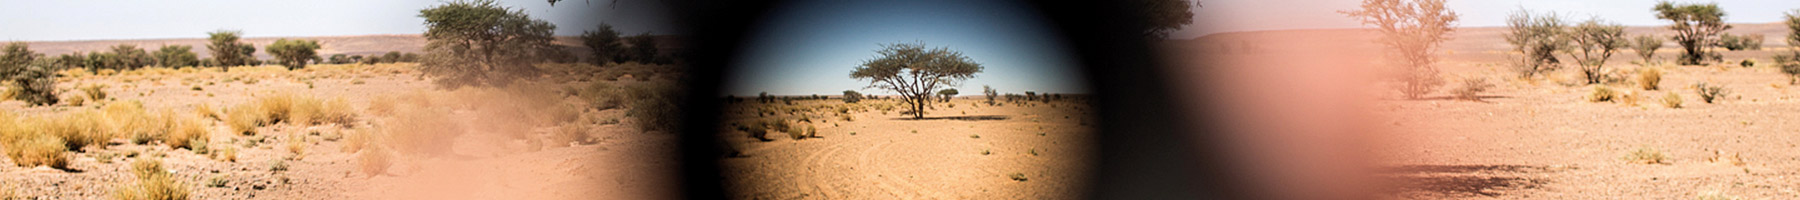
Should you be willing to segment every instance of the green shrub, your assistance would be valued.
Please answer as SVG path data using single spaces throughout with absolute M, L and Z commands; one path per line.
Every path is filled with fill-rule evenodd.
M 1708 84 L 1703 82 L 1701 83 L 1697 83 L 1696 86 L 1697 92 L 1704 102 L 1709 103 L 1714 103 L 1721 97 L 1725 96 L 1727 92 L 1725 89 L 1719 86 Z

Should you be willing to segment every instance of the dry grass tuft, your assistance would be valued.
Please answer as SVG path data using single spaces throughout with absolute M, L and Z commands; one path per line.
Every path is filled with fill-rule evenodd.
M 367 110 L 369 113 L 378 116 L 389 116 L 393 112 L 396 105 L 398 101 L 393 97 L 384 95 L 382 96 L 378 96 L 371 99 Z
M 1646 90 L 1658 90 L 1660 87 L 1660 81 L 1662 80 L 1663 72 L 1659 68 L 1651 67 L 1646 67 L 1640 70 L 1637 82 L 1640 88 Z
M 1683 101 L 1681 96 L 1678 93 L 1670 91 L 1661 100 L 1664 106 L 1668 108 L 1682 108 Z
M 177 120 L 175 128 L 167 133 L 163 135 L 162 141 L 172 148 L 185 148 L 197 151 L 204 151 L 204 144 L 209 141 L 207 126 L 201 121 L 204 119 L 194 118 L 185 118 L 187 119 Z
M 1668 158 L 1662 151 L 1652 148 L 1646 147 L 1642 147 L 1630 153 L 1625 157 L 1623 159 L 1630 163 L 1651 164 L 1667 164 Z
M 115 199 L 130 200 L 166 200 L 189 199 L 190 195 L 187 187 L 176 179 L 174 175 L 163 169 L 161 161 L 145 158 L 140 158 L 132 163 L 132 171 L 138 178 L 134 184 L 119 187 L 114 194 Z
M 1618 95 L 1616 91 L 1609 87 L 1605 86 L 1594 86 L 1591 93 L 1587 96 L 1587 100 L 1591 102 L 1607 102 L 1614 101 L 1615 97 Z

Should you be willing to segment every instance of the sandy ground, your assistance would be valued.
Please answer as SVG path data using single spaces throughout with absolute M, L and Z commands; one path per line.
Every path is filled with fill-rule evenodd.
M 1196 91 L 1220 91 L 1249 97 L 1222 97 L 1222 99 L 1288 98 L 1309 99 L 1325 98 L 1329 101 L 1289 100 L 1282 107 L 1307 110 L 1267 109 L 1264 115 L 1316 112 L 1320 108 L 1352 108 L 1363 114 L 1325 118 L 1290 118 L 1284 126 L 1321 126 L 1319 121 L 1354 121 L 1352 126 L 1323 126 L 1316 138 L 1334 138 L 1359 142 L 1368 146 L 1317 151 L 1363 152 L 1378 173 L 1383 192 L 1377 196 L 1402 199 L 1688 199 L 1717 197 L 1747 199 L 1800 199 L 1800 133 L 1800 91 L 1769 62 L 1769 56 L 1789 48 L 1769 45 L 1762 51 L 1724 52 L 1726 64 L 1707 66 L 1671 66 L 1679 47 L 1667 44 L 1656 56 L 1662 62 L 1644 65 L 1631 62 L 1641 59 L 1627 50 L 1606 64 L 1621 81 L 1602 85 L 1641 96 L 1637 104 L 1586 101 L 1594 86 L 1582 84 L 1577 69 L 1569 66 L 1543 77 L 1520 80 L 1506 62 L 1511 57 L 1492 29 L 1481 29 L 1446 42 L 1439 65 L 1447 84 L 1423 100 L 1402 100 L 1397 93 L 1381 88 L 1376 79 L 1361 80 L 1354 71 L 1375 71 L 1381 64 L 1378 47 L 1362 42 L 1374 36 L 1353 31 L 1281 31 L 1227 35 L 1174 45 L 1184 73 L 1225 80 L 1194 80 L 1182 85 Z M 1479 101 L 1451 100 L 1449 91 L 1468 78 L 1486 78 L 1497 87 L 1483 93 Z M 1650 66 L 1665 71 L 1660 90 L 1648 91 L 1636 87 L 1636 72 Z M 1702 82 L 1723 86 L 1729 93 L 1717 103 L 1703 103 L 1693 85 Z M 1664 164 L 1633 163 L 1624 158 L 1642 148 L 1668 156 Z M 1670 92 L 1681 95 L 1682 108 L 1668 108 L 1660 100 Z M 1736 64 L 1747 59 L 1762 61 L 1755 67 L 1741 67 Z M 1305 164 L 1342 163 L 1334 161 L 1301 161 Z M 1368 95 L 1336 94 L 1351 90 Z M 1297 144 L 1295 139 L 1278 144 Z
M 363 111 L 376 96 L 394 96 L 415 91 L 438 91 L 407 64 L 399 66 L 346 66 L 354 71 L 309 70 L 287 71 L 272 67 L 235 69 L 229 73 L 210 71 L 163 74 L 124 73 L 120 75 L 65 77 L 57 86 L 66 89 L 92 84 L 104 84 L 112 102 L 140 101 L 151 111 L 166 110 L 192 115 L 196 106 L 204 103 L 221 109 L 253 100 L 253 96 L 282 91 L 323 98 L 345 97 L 359 112 L 359 121 L 350 127 L 335 125 L 298 126 L 283 123 L 258 129 L 260 134 L 248 136 L 231 133 L 221 120 L 208 120 L 212 146 L 238 146 L 237 161 L 216 160 L 186 149 L 171 149 L 160 144 L 136 145 L 118 138 L 109 146 L 72 154 L 71 171 L 43 168 L 21 168 L 6 160 L 0 160 L 0 182 L 14 186 L 23 196 L 56 199 L 107 199 L 116 189 L 135 179 L 128 171 L 133 157 L 159 156 L 181 184 L 190 189 L 195 199 L 672 199 L 674 160 L 670 156 L 675 140 L 671 134 L 637 131 L 630 123 L 598 125 L 586 134 L 598 139 L 592 144 L 550 145 L 520 151 L 523 141 L 493 138 L 492 134 L 462 134 L 456 138 L 450 156 L 421 157 L 397 156 L 385 174 L 370 176 L 361 172 L 357 153 L 343 151 L 343 136 L 359 128 L 367 128 L 385 118 Z M 0 102 L 0 108 L 27 116 L 58 114 L 77 109 L 66 105 L 30 107 L 19 101 Z M 487 123 L 472 120 L 477 113 L 460 109 L 452 114 L 464 124 Z M 587 111 L 585 115 L 618 117 L 622 110 Z M 297 156 L 285 147 L 291 141 L 303 142 L 304 151 Z M 214 179 L 224 180 L 222 185 L 208 185 Z M 274 169 L 277 162 L 287 166 L 285 170 Z
M 723 135 L 726 142 L 736 146 L 745 156 L 722 158 L 727 187 L 734 199 L 1071 199 L 1083 194 L 1092 159 L 1092 124 L 1082 123 L 1092 111 L 1076 101 L 988 106 L 975 99 L 956 99 L 954 108 L 941 106 L 927 112 L 927 120 L 915 120 L 899 114 L 898 108 L 884 115 L 880 110 L 850 111 L 853 121 L 842 121 L 834 111 L 822 110 L 817 112 L 818 138 L 795 140 L 782 133 L 770 133 L 775 140 L 766 142 L 751 138 L 745 132 L 730 130 Z M 726 116 L 728 122 L 758 118 L 755 111 L 744 111 L 755 106 L 781 107 L 779 102 L 768 105 L 747 101 L 733 104 L 733 112 Z M 840 99 L 796 101 L 796 105 L 844 105 Z M 858 104 L 896 104 L 895 100 L 867 100 Z M 1026 180 L 1014 180 L 1008 176 L 1015 173 L 1023 174 Z

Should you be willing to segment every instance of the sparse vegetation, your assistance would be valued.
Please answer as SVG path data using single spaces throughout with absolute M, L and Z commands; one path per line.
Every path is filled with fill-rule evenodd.
M 114 194 L 114 199 L 131 200 L 178 200 L 190 198 L 189 189 L 172 174 L 164 169 L 161 161 L 153 158 L 140 158 L 132 163 L 131 169 L 137 178 L 134 183 L 117 189 Z
M 1722 60 L 1721 54 L 1706 49 L 1718 44 L 1718 34 L 1733 27 L 1723 22 L 1725 13 L 1716 3 L 1696 4 L 1680 4 L 1664 1 L 1658 3 L 1653 9 L 1658 19 L 1668 20 L 1673 23 L 1669 28 L 1677 33 L 1671 38 L 1685 50 L 1678 59 L 1678 63 L 1682 65 L 1700 65 L 1708 61 L 1715 62 Z
M 1597 19 L 1591 19 L 1571 28 L 1568 38 L 1575 45 L 1566 52 L 1577 61 L 1588 84 L 1597 84 L 1602 82 L 1606 75 L 1604 69 L 1605 63 L 1618 49 L 1623 48 L 1627 45 L 1624 35 L 1624 26 L 1614 23 L 1601 21 Z
M 1659 69 L 1654 67 L 1646 67 L 1639 70 L 1637 83 L 1642 90 L 1656 90 L 1660 89 L 1660 83 L 1662 79 L 1663 72 Z
M 1520 10 L 1508 16 L 1507 21 L 1508 31 L 1504 38 L 1513 47 L 1513 51 L 1521 53 L 1521 57 L 1517 58 L 1514 65 L 1521 78 L 1530 78 L 1555 69 L 1560 62 L 1554 53 L 1568 48 L 1567 42 L 1564 38 L 1565 24 L 1560 17 L 1554 14 L 1535 14 L 1528 11 Z
M 1443 0 L 1365 0 L 1359 9 L 1341 12 L 1358 20 L 1364 24 L 1377 26 L 1383 35 L 1381 44 L 1385 46 L 1396 55 L 1399 75 L 1395 77 L 1398 82 L 1397 88 L 1408 99 L 1419 99 L 1444 83 L 1435 64 L 1435 53 L 1440 44 L 1449 39 L 1449 34 L 1455 30 L 1455 23 L 1459 18 L 1458 14 L 1447 9 Z
M 1705 103 L 1714 103 L 1722 97 L 1726 95 L 1727 91 L 1723 88 L 1721 86 L 1709 84 L 1703 82 L 1695 84 L 1696 91 Z
M 1456 98 L 1464 100 L 1480 100 L 1480 94 L 1493 87 L 1494 85 L 1490 83 L 1484 78 L 1465 78 L 1460 87 L 1452 91 Z
M 1587 96 L 1587 100 L 1591 102 L 1609 102 L 1614 101 L 1616 96 L 1617 98 L 1618 92 L 1609 87 L 1605 86 L 1594 86 L 1591 93 Z
M 1654 60 L 1655 52 L 1664 45 L 1662 39 L 1649 35 L 1645 35 L 1641 36 L 1633 37 L 1631 47 L 1642 59 L 1641 64 L 1646 65 L 1650 65 L 1655 62 Z
M 552 31 L 556 26 L 546 21 L 531 18 L 522 10 L 504 7 L 491 0 L 474 0 L 470 1 L 453 1 L 421 10 L 419 16 L 424 18 L 427 29 L 423 35 L 429 41 L 424 50 L 429 53 L 419 69 L 426 74 L 438 77 L 435 82 L 442 86 L 453 89 L 463 86 L 504 86 L 521 77 L 535 77 L 539 72 L 532 64 L 544 60 L 543 56 L 554 50 Z
M 1641 147 L 1627 154 L 1623 159 L 1630 163 L 1643 164 L 1667 164 L 1669 158 L 1660 150 L 1648 147 Z
M 316 51 L 322 47 L 316 41 L 299 39 L 291 40 L 282 38 L 265 47 L 265 51 L 276 58 L 280 65 L 286 66 L 290 70 L 294 70 L 303 68 L 312 60 L 317 57 Z

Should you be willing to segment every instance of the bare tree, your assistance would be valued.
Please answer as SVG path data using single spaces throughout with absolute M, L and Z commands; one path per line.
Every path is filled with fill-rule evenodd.
M 1364 24 L 1376 26 L 1383 35 L 1379 43 L 1387 47 L 1400 59 L 1398 80 L 1400 84 L 1398 89 L 1409 99 L 1418 99 L 1445 83 L 1434 65 L 1436 59 L 1435 50 L 1445 41 L 1449 39 L 1449 33 L 1454 31 L 1454 23 L 1459 19 L 1459 15 L 1445 7 L 1444 0 L 1365 0 L 1359 10 L 1342 11 L 1342 13 L 1358 19 Z

